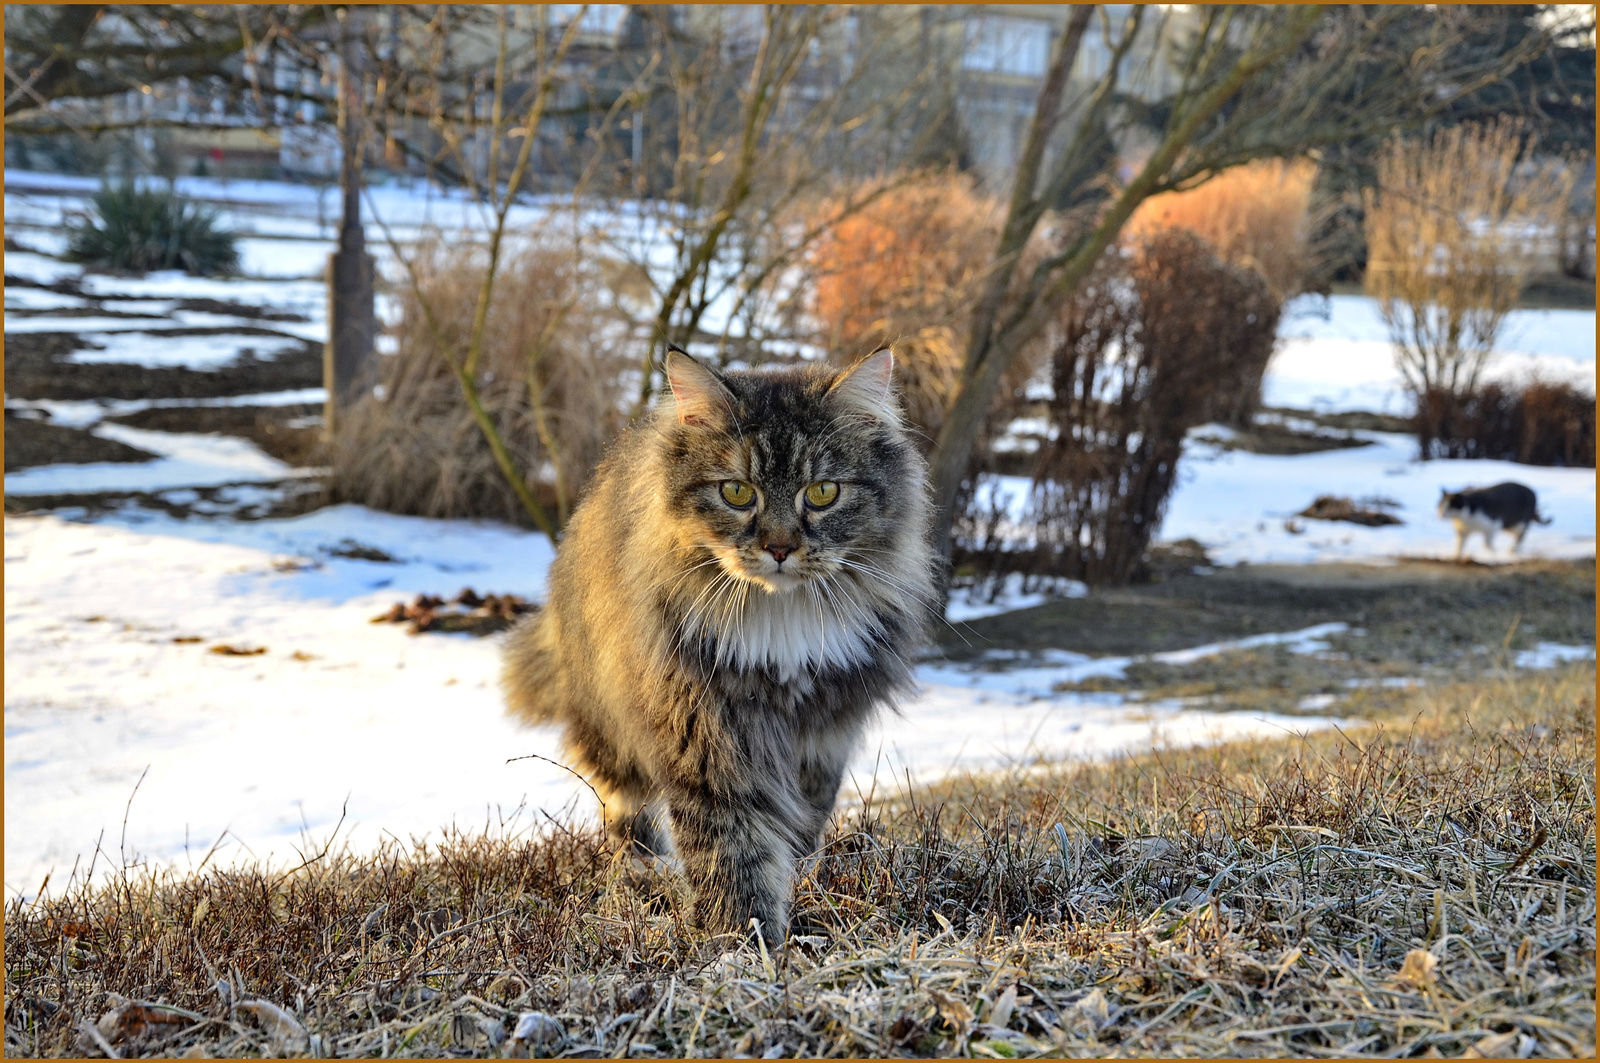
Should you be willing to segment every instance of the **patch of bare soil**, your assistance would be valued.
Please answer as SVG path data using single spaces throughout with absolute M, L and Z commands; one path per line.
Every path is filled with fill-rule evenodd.
M 155 455 L 120 442 L 99 437 L 86 430 L 53 424 L 43 420 L 18 416 L 8 409 L 4 421 L 4 470 L 10 472 L 34 466 L 54 464 L 81 464 L 101 462 L 141 462 L 155 459 Z
M 287 480 L 171 489 L 157 492 L 139 491 L 115 491 L 4 496 L 4 511 L 7 515 L 52 512 L 90 519 L 119 511 L 146 510 L 185 520 L 196 516 L 208 519 L 257 520 L 299 516 L 330 504 L 324 484 L 312 479 Z
M 1320 427 L 1348 431 L 1371 431 L 1408 434 L 1414 430 L 1412 418 L 1364 411 L 1347 411 L 1335 413 L 1321 413 L 1308 410 L 1266 407 L 1262 412 L 1311 421 Z
M 205 312 L 257 320 L 291 323 L 304 323 L 310 320 L 306 317 L 293 312 L 267 307 L 254 306 L 232 301 L 227 301 L 208 298 L 186 298 L 177 301 L 175 310 Z
M 314 466 L 322 463 L 321 405 L 317 404 L 292 404 L 279 406 L 173 407 L 150 409 L 107 419 L 112 422 L 136 428 L 179 433 L 209 433 L 248 438 L 269 455 L 295 466 Z
M 1292 455 L 1369 446 L 1371 441 L 1347 435 L 1342 436 L 1319 432 L 1302 431 L 1278 423 L 1258 423 L 1246 431 L 1237 431 L 1227 438 L 1211 437 L 1208 441 L 1225 450 L 1236 450 L 1265 455 Z
M 307 340 L 267 361 L 256 357 L 247 339 L 252 336 L 283 338 L 285 333 L 249 326 L 229 328 L 163 330 L 173 335 L 241 335 L 240 356 L 231 364 L 211 372 L 182 367 L 151 367 L 121 363 L 76 364 L 64 361 L 66 356 L 78 350 L 97 349 L 97 345 L 73 332 L 10 333 L 5 336 L 6 393 L 12 398 L 33 399 L 82 400 L 110 397 L 122 399 L 209 398 L 316 387 L 323 382 L 323 345 Z
M 1137 655 L 1191 647 L 1270 632 L 1287 632 L 1333 621 L 1364 629 L 1366 636 L 1350 637 L 1347 651 L 1371 660 L 1449 666 L 1488 662 L 1502 647 L 1512 651 L 1544 640 L 1578 646 L 1595 641 L 1594 561 L 1531 561 L 1494 567 L 1402 563 L 1397 565 L 1241 566 L 1204 575 L 1178 574 L 1162 582 L 1104 592 L 942 628 L 939 647 L 953 659 L 969 659 L 991 649 L 1034 651 L 1056 648 L 1097 655 Z
M 119 310 L 108 310 L 95 306 L 79 307 L 29 308 L 6 308 L 5 313 L 8 318 L 52 317 L 57 318 L 102 318 L 151 320 L 158 321 L 170 319 L 160 314 Z
M 1037 650 L 1054 646 L 1080 652 L 1136 656 L 1271 632 L 1289 632 L 1331 622 L 1348 624 L 1346 629 L 1325 636 L 1316 652 L 1296 652 L 1284 644 L 1241 648 L 1177 663 L 1137 658 L 1120 675 L 1060 684 L 1059 691 L 1118 692 L 1132 701 L 1175 701 L 1196 708 L 1371 718 L 1392 713 L 1422 685 L 1431 687 L 1458 681 L 1481 682 L 1513 671 L 1516 652 L 1544 641 L 1584 646 L 1594 642 L 1594 563 L 1590 561 L 1476 567 L 1430 564 L 1372 567 L 1353 565 L 1242 567 L 1205 576 L 1177 575 L 1162 583 L 1075 599 L 966 624 L 943 634 L 944 649 L 953 658 L 969 657 L 986 649 Z

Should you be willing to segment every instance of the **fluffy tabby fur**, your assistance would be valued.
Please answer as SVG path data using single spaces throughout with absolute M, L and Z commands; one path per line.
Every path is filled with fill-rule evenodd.
M 844 372 L 820 366 L 719 374 L 678 351 L 667 357 L 672 397 L 661 402 L 653 420 L 622 435 L 598 470 L 551 569 L 546 610 L 509 637 L 503 681 L 510 712 L 527 724 L 562 723 L 567 755 L 601 795 L 606 826 L 614 838 L 651 854 L 675 851 L 694 890 L 696 915 L 713 930 L 743 929 L 754 916 L 768 935 L 784 933 L 796 861 L 814 851 L 827 824 L 848 758 L 877 708 L 910 684 L 910 656 L 921 640 L 934 591 L 924 464 L 905 431 L 891 386 L 892 356 L 885 349 Z M 741 509 L 722 494 L 728 482 L 752 486 L 755 499 Z M 808 501 L 808 487 L 837 484 L 835 499 L 821 508 Z

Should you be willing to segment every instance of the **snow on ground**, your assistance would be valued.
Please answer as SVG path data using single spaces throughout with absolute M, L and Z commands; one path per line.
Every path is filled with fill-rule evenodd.
M 1043 604 L 1053 599 L 1082 597 L 1088 594 L 1087 586 L 1077 581 L 1052 581 L 1033 588 L 1021 573 L 1011 573 L 1000 585 L 956 588 L 952 589 L 946 608 L 945 617 L 950 622 L 970 621 Z
M 318 387 L 223 397 L 119 400 L 10 400 L 9 408 L 44 412 L 55 423 L 69 427 L 89 427 L 108 417 L 119 417 L 153 408 L 249 406 L 273 406 L 326 403 L 327 393 L 324 388 Z
M 1596 655 L 1596 648 L 1592 646 L 1572 646 L 1548 642 L 1540 642 L 1534 649 L 1519 651 L 1515 656 L 1516 667 L 1532 669 L 1548 668 L 1571 661 L 1592 660 Z
M 291 520 L 180 519 L 130 506 L 86 522 L 36 515 L 6 521 L 5 885 L 30 894 L 53 868 L 56 885 L 100 843 L 113 864 L 120 862 L 125 813 L 127 850 L 153 860 L 198 863 L 221 837 L 219 859 L 291 857 L 303 834 L 324 840 L 349 802 L 344 836 L 354 843 L 502 823 L 506 816 L 591 815 L 592 797 L 566 770 L 522 754 L 560 757 L 553 732 L 519 730 L 503 717 L 496 685 L 498 640 L 406 635 L 401 627 L 366 623 L 399 599 L 471 587 L 541 598 L 551 548 L 542 537 L 491 524 L 406 518 L 340 505 Z M 1525 554 L 1593 556 L 1594 472 L 1484 462 L 1415 462 L 1411 439 L 1368 433 L 1369 446 L 1285 458 L 1224 451 L 1199 439 L 1215 427 L 1195 433 L 1160 538 L 1198 538 L 1219 563 L 1372 560 L 1449 553 L 1454 533 L 1432 514 L 1439 490 L 1514 478 L 1533 486 L 1553 524 L 1530 531 Z M 171 320 L 8 315 L 7 328 L 85 333 L 105 348 L 72 357 L 206 368 L 248 345 L 270 357 L 272 337 L 160 337 L 161 328 L 258 326 L 319 342 L 327 335 L 321 266 L 332 245 L 338 203 L 327 186 L 180 178 L 179 190 L 214 201 L 242 233 L 246 277 L 220 280 L 157 272 L 138 279 L 90 274 L 48 256 L 62 249 L 61 221 L 99 182 L 11 171 L 5 176 L 8 232 L 45 253 L 6 252 L 5 271 L 44 284 L 75 276 L 104 312 L 151 313 Z M 1207 712 L 1174 702 L 1130 703 L 1117 694 L 1057 694 L 1061 681 L 1120 672 L 1129 661 L 1055 651 L 1028 658 L 920 666 L 921 692 L 886 721 L 855 763 L 852 786 L 1065 756 L 1083 756 L 1324 726 L 1326 717 Z M 266 483 L 298 475 L 242 439 L 145 431 L 99 423 L 103 417 L 158 406 L 322 402 L 321 388 L 223 399 L 13 403 L 159 454 L 153 463 L 41 467 L 6 476 L 8 494 L 147 489 L 176 502 L 200 498 L 190 488 L 232 483 L 230 499 L 267 501 L 283 488 Z M 1403 412 L 1390 349 L 1371 300 L 1340 296 L 1293 307 L 1265 387 L 1268 405 Z M 1594 314 L 1565 311 L 1514 312 L 1492 373 L 1594 381 Z M 482 209 L 463 196 L 400 183 L 372 189 L 369 204 L 400 239 L 482 225 Z M 1290 519 L 1318 494 L 1389 498 L 1406 524 L 1382 529 Z M 667 246 L 648 211 L 586 212 L 583 223 L 632 253 L 659 261 Z M 1085 591 L 1075 584 L 1041 589 L 1011 579 L 997 596 L 953 600 L 951 619 L 971 619 Z M 204 298 L 293 311 L 305 324 L 267 322 L 175 308 L 182 298 Z M 74 296 L 13 286 L 5 292 L 8 311 L 83 311 L 95 304 Z M 1328 626 L 1161 655 L 1183 660 L 1268 638 L 1314 653 Z M 1544 643 L 1516 657 L 1518 667 L 1542 667 L 1594 651 Z M 516 207 L 511 228 L 526 232 L 549 213 L 550 203 Z M 343 556 L 359 546 L 391 555 L 392 564 Z M 1337 711 L 1333 700 L 1306 703 L 1309 712 Z
M 5 491 L 10 496 L 118 491 L 149 491 L 252 482 L 268 482 L 316 474 L 317 470 L 293 467 L 262 452 L 252 441 L 232 436 L 162 432 L 114 424 L 99 424 L 92 433 L 157 455 L 157 460 L 137 463 L 107 462 L 39 466 L 5 474 Z
M 1179 467 L 1179 478 L 1158 533 L 1159 541 L 1198 540 L 1217 564 L 1354 562 L 1389 563 L 1398 558 L 1453 558 L 1455 541 L 1453 526 L 1436 515 L 1440 492 L 1516 479 L 1536 490 L 1540 512 L 1552 522 L 1529 529 L 1520 552 L 1521 557 L 1582 558 L 1595 554 L 1595 470 L 1543 467 L 1488 460 L 1417 461 L 1413 437 L 1386 433 L 1355 433 L 1367 446 L 1282 457 L 1221 448 L 1208 440 L 1228 433 L 1222 425 L 1207 425 L 1192 432 Z M 1404 523 L 1378 527 L 1295 517 L 1321 494 L 1397 503 L 1388 510 Z M 992 477 L 985 488 L 1006 497 L 1013 529 L 1025 519 L 1030 480 L 1019 477 Z M 1500 535 L 1491 554 L 1475 535 L 1466 552 L 1479 561 L 1511 561 L 1510 536 Z
M 1485 460 L 1415 461 L 1416 442 L 1409 436 L 1379 433 L 1357 433 L 1373 442 L 1367 446 L 1294 456 L 1276 456 L 1227 451 L 1190 441 L 1180 468 L 1180 481 L 1159 532 L 1163 541 L 1192 538 L 1204 544 L 1217 563 L 1305 563 L 1335 561 L 1382 561 L 1400 557 L 1453 557 L 1453 526 L 1435 515 L 1440 492 L 1516 479 L 1536 490 L 1540 511 L 1553 523 L 1528 530 L 1521 555 L 1558 558 L 1591 557 L 1595 549 L 1595 470 L 1540 467 Z M 1292 518 L 1324 493 L 1360 500 L 1376 496 L 1400 504 L 1391 512 L 1405 523 L 1380 527 Z M 1508 559 L 1510 536 L 1499 536 L 1495 555 L 1484 550 L 1481 539 L 1474 539 L 1469 551 L 1479 560 Z
M 246 348 L 258 358 L 269 361 L 286 351 L 297 350 L 304 346 L 298 338 L 230 335 L 165 335 L 161 330 L 146 331 L 106 331 L 98 334 L 95 341 L 101 349 L 84 349 L 73 352 L 61 361 L 80 364 L 110 363 L 131 364 L 154 368 L 167 367 L 184 367 L 200 370 L 218 369 L 236 360 Z M 50 321 L 44 318 L 25 319 L 28 324 Z M 70 325 L 70 321 L 62 320 L 60 325 Z
M 53 868 L 60 881 L 100 843 L 117 865 L 127 813 L 127 850 L 154 861 L 197 861 L 226 832 L 218 859 L 292 857 L 303 831 L 325 838 L 349 800 L 345 836 L 358 845 L 386 834 L 421 837 L 452 823 L 472 830 L 521 805 L 589 816 L 593 799 L 570 773 L 539 760 L 505 761 L 519 755 L 561 756 L 553 730 L 521 730 L 504 717 L 496 684 L 498 640 L 436 635 L 411 637 L 399 626 L 367 622 L 399 599 L 466 586 L 540 597 L 551 550 L 545 538 L 490 524 L 406 518 L 340 505 L 291 520 L 230 523 L 126 511 L 93 525 L 40 516 L 6 521 L 6 886 L 30 894 Z M 1232 737 L 1302 731 L 1326 725 L 1326 718 L 1202 712 L 1172 704 L 1127 705 L 1118 696 L 1055 694 L 1050 685 L 1090 674 L 1115 674 L 1130 661 L 1057 653 L 1010 672 L 929 664 L 918 673 L 924 690 L 887 719 L 854 765 L 855 785 L 934 777 L 949 769 L 1028 763 L 1038 757 L 1089 756 Z M 385 551 L 398 559 L 389 564 L 337 556 L 354 544 Z M 1276 639 L 1312 651 L 1326 627 Z M 1189 657 L 1228 648 L 1225 644 L 1186 652 Z M 223 644 L 247 654 L 212 653 Z
M 1397 415 L 1409 414 L 1411 406 L 1394 363 L 1394 353 L 1375 301 L 1364 296 L 1336 295 L 1328 298 L 1304 296 L 1285 307 L 1279 349 L 1271 362 L 1263 388 L 1265 405 L 1327 411 L 1358 409 Z M 1521 380 L 1536 376 L 1579 384 L 1593 391 L 1595 384 L 1595 314 L 1588 310 L 1515 310 L 1508 314 L 1486 379 Z

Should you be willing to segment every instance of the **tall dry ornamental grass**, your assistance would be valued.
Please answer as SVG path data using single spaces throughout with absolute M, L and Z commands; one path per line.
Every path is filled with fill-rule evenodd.
M 1124 231 L 1131 237 L 1142 240 L 1166 229 L 1184 228 L 1207 240 L 1227 263 L 1256 270 L 1266 280 L 1276 298 L 1281 301 L 1301 292 L 1313 263 L 1311 195 L 1318 168 L 1309 160 L 1264 160 L 1232 168 L 1193 189 L 1162 194 L 1147 200 L 1135 211 Z
M 435 517 L 492 517 L 525 524 L 530 518 L 494 461 L 445 357 L 446 348 L 458 354 L 466 347 L 487 257 L 481 246 L 454 247 L 434 242 L 416 253 L 416 286 L 404 285 L 397 294 L 401 316 L 394 332 L 395 352 L 381 358 L 378 388 L 351 406 L 333 443 L 333 486 L 338 497 L 389 511 Z M 595 263 L 582 261 L 570 247 L 534 241 L 503 260 L 489 310 L 477 384 L 518 469 L 527 470 L 532 491 L 562 524 L 607 441 L 623 426 L 626 333 Z
M 1492 352 L 1507 313 L 1512 309 L 1536 260 L 1538 245 L 1557 230 L 1572 178 L 1559 160 L 1537 160 L 1534 141 L 1515 121 L 1503 120 L 1494 123 L 1450 127 L 1425 140 L 1392 140 L 1379 159 L 1377 188 L 1364 195 L 1369 253 L 1365 288 L 1375 297 L 1395 347 L 1398 367 L 1411 390 L 1419 396 L 1437 388 L 1461 397 L 1473 391 Z

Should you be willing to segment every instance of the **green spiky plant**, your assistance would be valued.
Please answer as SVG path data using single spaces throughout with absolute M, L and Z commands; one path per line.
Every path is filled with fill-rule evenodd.
M 139 188 L 133 181 L 104 185 L 93 199 L 97 217 L 87 217 L 70 226 L 67 259 L 100 267 L 140 271 L 180 269 L 194 275 L 214 275 L 235 273 L 240 259 L 234 233 L 218 226 L 218 211 L 178 195 L 170 188 Z

